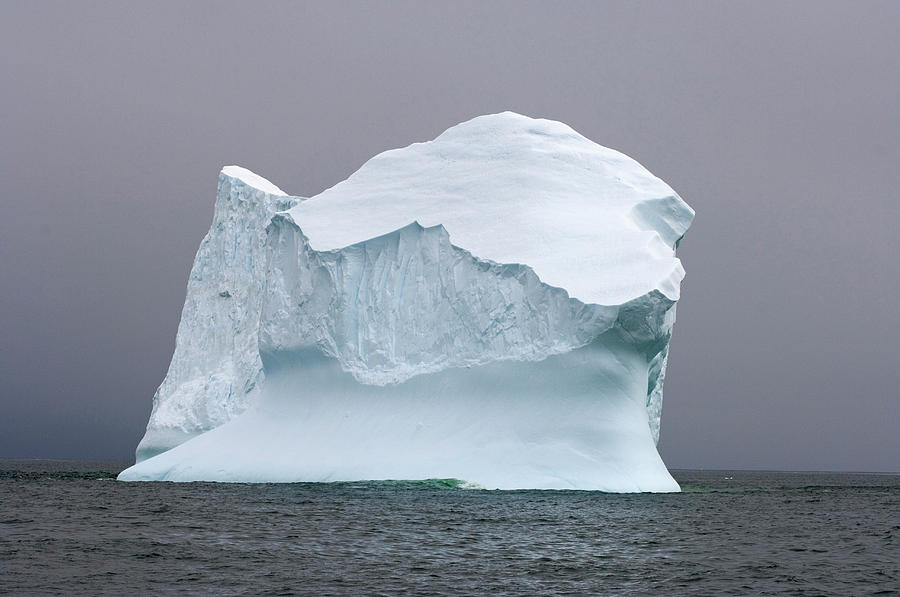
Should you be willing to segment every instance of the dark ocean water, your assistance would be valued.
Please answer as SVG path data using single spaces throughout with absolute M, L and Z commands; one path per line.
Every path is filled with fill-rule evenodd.
M 288 594 L 331 595 L 461 594 L 524 595 L 709 595 L 728 594 L 849 595 L 888 594 L 900 592 L 900 475 L 700 471 L 674 471 L 684 493 L 663 495 L 626 495 L 557 491 L 490 491 L 461 489 L 452 481 L 266 485 L 191 483 L 119 483 L 113 477 L 126 463 L 104 462 L 0 460 L 0 592 L 15 594 L 178 594 L 211 593 L 229 595 Z

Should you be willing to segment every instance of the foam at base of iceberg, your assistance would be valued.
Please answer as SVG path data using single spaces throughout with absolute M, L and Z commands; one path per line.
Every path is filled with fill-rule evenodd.
M 615 491 L 678 491 L 656 451 L 667 358 L 682 270 L 674 251 L 694 214 L 674 192 L 631 159 L 592 143 L 562 124 L 505 113 L 462 123 L 432 142 L 378 155 L 346 182 L 310 200 L 288 196 L 266 180 L 242 168 L 228 167 L 221 173 L 213 225 L 197 253 L 169 373 L 156 394 L 147 431 L 137 450 L 138 463 L 120 475 L 122 480 L 301 481 L 458 478 L 489 488 L 570 488 Z

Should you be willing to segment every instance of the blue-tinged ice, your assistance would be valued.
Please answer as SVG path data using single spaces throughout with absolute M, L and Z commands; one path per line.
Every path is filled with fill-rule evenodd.
M 476 118 L 449 129 L 434 140 L 379 154 L 343 182 L 310 199 L 289 196 L 268 181 L 235 165 L 221 171 L 213 225 L 196 256 L 170 370 L 157 392 L 146 434 L 137 449 L 137 464 L 120 474 L 122 480 L 309 481 L 458 478 L 486 488 L 569 488 L 614 491 L 678 491 L 656 450 L 668 349 L 683 270 L 674 252 L 694 213 L 671 188 L 627 156 L 595 144 L 562 123 L 505 113 Z

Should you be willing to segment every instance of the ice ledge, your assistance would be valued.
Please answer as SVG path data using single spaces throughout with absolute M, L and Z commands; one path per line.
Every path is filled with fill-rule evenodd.
M 237 179 L 249 186 L 269 194 L 283 196 L 291 196 L 285 192 L 268 180 L 249 170 L 236 165 L 231 165 L 223 168 L 221 173 L 229 177 Z
M 492 262 L 452 244 L 443 224 L 426 227 L 416 220 L 394 231 L 340 249 L 325 251 L 312 250 L 301 228 L 294 222 L 290 211 L 276 213 L 268 229 L 270 273 L 261 321 L 260 350 L 267 353 L 291 352 L 299 339 L 318 329 L 317 345 L 340 362 L 342 368 L 363 385 L 382 386 L 403 383 L 416 376 L 456 368 L 468 368 L 504 360 L 531 362 L 580 348 L 613 326 L 620 307 L 588 304 L 569 296 L 566 289 L 545 284 L 528 264 Z M 433 330 L 449 325 L 443 332 L 456 339 L 469 338 L 462 346 L 479 347 L 472 351 L 460 349 L 448 355 L 443 348 L 434 353 L 429 340 L 421 343 L 410 321 L 416 319 L 422 327 Z M 343 304 L 354 317 L 355 325 L 342 331 L 316 322 L 342 320 L 341 313 L 332 310 Z M 399 316 L 409 302 L 429 305 L 418 317 Z M 297 283 L 298 263 L 321 274 L 313 280 Z M 295 330 L 295 321 L 300 315 L 295 305 L 303 305 L 305 325 Z M 468 325 L 452 326 L 462 313 L 467 313 Z M 383 289 L 384 296 L 359 291 L 369 287 Z M 553 327 L 560 337 L 549 338 L 545 330 Z M 398 330 L 406 330 L 406 340 L 398 344 Z M 388 344 L 373 351 L 382 341 Z M 354 349 L 342 349 L 348 342 Z M 398 267 L 385 267 L 394 262 Z

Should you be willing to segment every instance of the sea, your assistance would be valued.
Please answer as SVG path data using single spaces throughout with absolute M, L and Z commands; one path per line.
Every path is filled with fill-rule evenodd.
M 475 489 L 452 479 L 311 484 L 123 483 L 114 479 L 127 462 L 0 459 L 0 593 L 16 595 L 650 595 L 887 595 L 900 593 L 900 475 L 880 474 L 673 470 L 682 494 L 611 494 L 581 491 L 495 491 Z

